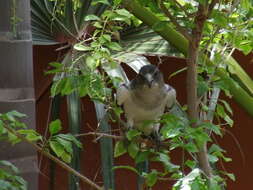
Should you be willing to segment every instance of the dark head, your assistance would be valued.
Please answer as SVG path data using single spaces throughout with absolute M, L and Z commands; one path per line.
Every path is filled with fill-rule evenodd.
M 164 84 L 163 77 L 163 76 L 159 69 L 154 65 L 150 64 L 151 65 L 146 65 L 141 68 L 135 80 L 136 85 L 141 86 L 145 86 L 145 85 L 149 87 L 150 88 L 154 86 L 159 86 Z

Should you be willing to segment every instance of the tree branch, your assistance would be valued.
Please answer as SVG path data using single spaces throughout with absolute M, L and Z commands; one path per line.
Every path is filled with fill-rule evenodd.
M 209 4 L 208 9 L 208 15 L 207 13 L 208 17 L 209 17 L 214 7 L 219 1 L 220 0 L 211 0 L 213 1 Z
M 29 144 L 39 152 L 43 155 L 45 156 L 56 163 L 64 169 L 70 173 L 78 177 L 83 182 L 90 185 L 92 187 L 97 190 L 104 190 L 103 188 L 99 186 L 95 183 L 75 170 L 73 169 L 65 163 L 59 159 L 47 152 L 39 146 L 36 144 L 28 140 L 20 134 L 11 128 L 9 127 L 5 124 L 4 127 L 6 129 L 11 133 L 23 141 Z
M 176 27 L 179 32 L 187 39 L 190 41 L 191 39 L 191 37 L 186 29 L 180 25 L 170 12 L 168 10 L 162 1 L 160 3 L 160 7 L 163 12 L 171 21 Z
M 118 140 L 123 140 L 124 138 L 125 137 L 121 136 L 112 135 L 104 133 L 91 132 L 87 132 L 89 133 L 85 133 L 76 135 L 76 137 L 82 137 L 91 135 L 96 136 L 98 136 L 100 138 L 104 137 L 108 138 L 112 138 Z
M 208 15 L 207 6 L 200 4 L 199 3 L 198 10 L 196 16 L 194 20 L 195 26 L 192 30 L 191 39 L 193 39 L 189 41 L 189 45 L 187 57 L 187 101 L 189 118 L 193 123 L 192 122 L 192 127 L 196 127 L 196 123 L 199 119 L 198 101 L 197 96 L 197 66 L 199 50 L 199 45 L 201 41 L 202 37 L 203 30 L 204 24 L 208 17 Z M 204 173 L 209 179 L 212 175 L 212 170 L 208 159 L 207 146 L 205 142 L 202 146 L 198 147 L 198 151 L 197 153 L 198 161 L 201 169 Z

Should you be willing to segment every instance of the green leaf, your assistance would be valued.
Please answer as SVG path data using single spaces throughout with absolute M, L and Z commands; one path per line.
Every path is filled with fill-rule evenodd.
M 232 127 L 234 123 L 234 122 L 227 114 L 224 118 L 224 119 L 230 127 Z
M 215 163 L 219 160 L 217 156 L 211 155 L 209 153 L 208 158 L 209 162 L 211 163 Z
M 93 0 L 92 3 L 93 7 L 94 6 L 100 3 L 102 4 L 109 5 L 110 5 L 109 1 L 107 0 Z
M 171 172 L 176 171 L 180 168 L 179 167 L 178 165 L 174 165 L 174 164 L 170 162 L 170 159 L 168 155 L 164 153 L 158 153 L 158 157 L 157 155 L 154 159 L 154 161 L 158 161 L 162 163 L 167 171 Z
M 193 142 L 191 142 L 187 143 L 184 147 L 188 152 L 193 152 L 191 153 L 198 152 L 198 148 L 197 147 Z
M 222 159 L 226 162 L 231 162 L 233 160 L 231 158 L 227 157 L 226 158 L 223 154 Z
M 11 169 L 12 172 L 14 172 L 14 174 L 18 174 L 19 173 L 19 169 L 10 162 L 5 160 L 0 160 L 0 164 L 1 166 L 8 167 L 10 169 Z
M 96 22 L 92 25 L 95 27 L 101 29 L 103 28 L 103 26 L 100 22 Z
M 71 155 L 69 153 L 63 152 L 62 156 L 61 157 L 64 162 L 69 163 L 71 162 Z
M 58 69 L 61 68 L 62 68 L 63 64 L 62 64 L 58 62 L 50 62 L 49 65 Z
M 189 160 L 188 159 L 185 163 L 185 165 L 192 169 L 196 167 L 196 165 L 197 165 L 195 161 Z
M 145 161 L 149 159 L 148 158 L 150 154 L 150 152 L 148 151 L 139 151 L 137 155 L 136 156 L 135 161 L 137 164 Z
M 145 178 L 146 176 L 146 183 L 148 187 L 151 187 L 155 185 L 157 181 L 158 177 L 158 172 L 156 170 L 152 170 L 152 172 L 147 174 L 146 174 Z
M 71 94 L 74 89 L 73 90 L 72 82 L 72 78 L 70 77 L 66 77 L 63 84 L 62 89 L 59 90 L 61 90 L 61 94 L 63 95 L 67 95 Z
M 28 116 L 26 114 L 22 113 L 19 112 L 14 110 L 15 111 L 11 111 L 6 114 L 11 115 L 15 117 L 22 118 Z
M 60 138 L 57 136 L 58 137 L 54 138 L 54 141 L 57 141 L 64 149 L 64 151 L 72 155 L 73 154 L 73 150 L 71 141 L 70 141 Z
M 165 126 L 161 129 L 161 133 L 165 139 L 173 138 L 178 136 L 181 135 L 181 129 L 179 128 L 171 128 L 167 126 Z
M 216 111 L 216 112 L 221 118 L 225 118 L 226 114 L 227 115 L 225 111 L 223 106 L 219 104 L 217 104 Z
M 39 140 L 43 141 L 42 140 L 42 136 L 38 134 L 35 130 L 29 129 L 23 129 L 25 130 L 21 129 L 23 130 L 18 130 L 17 132 L 23 135 L 26 135 L 25 138 L 30 141 L 35 142 Z
M 212 144 L 208 151 L 209 154 L 217 152 L 226 152 L 224 150 L 217 145 L 216 144 Z
M 53 121 L 49 124 L 49 131 L 51 135 L 53 135 L 57 133 L 62 129 L 61 125 L 61 121 L 58 119 Z
M 133 158 L 135 158 L 139 151 L 139 147 L 138 146 L 135 142 L 131 142 L 129 146 L 128 147 L 128 151 L 129 155 Z
M 221 101 L 223 103 L 227 111 L 228 111 L 232 116 L 233 112 L 230 106 L 227 102 L 223 100 L 218 100 Z
M 122 108 L 120 107 L 114 107 L 113 110 L 118 118 L 120 118 L 120 116 L 123 112 Z M 128 133 L 127 132 L 127 134 L 128 134 Z M 127 138 L 128 138 L 128 137 L 127 136 Z
M 115 6 L 119 5 L 122 1 L 123 0 L 113 0 L 113 2 Z
M 78 141 L 76 137 L 71 134 L 60 134 L 56 136 L 59 137 L 63 139 L 65 139 L 75 144 L 77 147 L 82 148 L 82 144 L 79 140 Z
M 53 84 L 51 88 L 51 96 L 53 96 L 53 97 L 59 94 L 63 88 L 65 84 L 66 80 L 66 78 L 64 78 L 53 82 Z
M 183 188 L 188 189 L 192 189 L 191 186 L 192 182 L 201 175 L 201 171 L 197 168 L 195 169 L 193 169 L 189 174 L 184 177 L 180 179 L 174 184 L 173 188 L 179 189 L 178 188 L 181 190 L 183 190 Z M 193 189 L 195 190 L 197 188 Z
M 212 123 L 208 122 L 205 122 L 200 125 L 200 126 L 205 128 L 209 130 L 214 132 L 216 134 L 220 136 L 222 136 L 221 130 L 220 127 Z
M 58 157 L 62 157 L 62 155 L 63 155 L 65 151 L 64 148 L 59 142 L 55 141 L 49 141 L 50 148 L 51 148 Z
M 221 190 L 222 189 L 220 184 L 213 178 L 212 179 L 211 177 L 210 182 L 209 188 L 213 190 Z
M 88 56 L 86 59 L 86 63 L 88 67 L 92 70 L 96 69 L 99 65 L 99 62 L 96 60 L 98 59 L 96 59 L 92 56 Z
M 222 27 L 225 28 L 227 27 L 228 21 L 226 15 L 222 12 L 221 12 L 218 10 L 213 10 L 211 16 L 214 20 L 214 24 L 218 24 L 217 25 Z
M 112 50 L 119 51 L 123 50 L 122 49 L 122 47 L 118 44 L 120 43 L 114 42 L 108 42 L 110 43 L 106 43 L 105 45 Z
M 8 133 L 8 141 L 13 145 L 14 145 L 18 143 L 22 141 L 15 135 L 9 132 Z
M 244 9 L 249 10 L 251 6 L 250 1 L 251 0 L 241 0 L 241 4 Z
M 88 46 L 86 46 L 82 44 L 79 43 L 74 45 L 74 49 L 75 49 L 79 51 L 89 51 L 93 50 L 93 48 Z
M 99 20 L 101 19 L 97 16 L 93 14 L 92 14 L 85 16 L 85 21 L 90 21 Z
M 129 17 L 117 14 L 112 14 L 111 16 L 111 20 L 115 21 L 124 22 L 129 25 L 131 24 L 131 19 Z
M 14 189 L 11 184 L 10 182 L 0 179 L 0 185 L 2 189 L 3 187 L 3 190 Z
M 126 135 L 127 139 L 130 141 L 134 138 L 141 135 L 141 132 L 135 129 L 131 129 L 133 130 L 129 130 Z
M 228 177 L 233 181 L 237 180 L 236 179 L 234 174 L 225 172 L 221 172 L 224 174 Z
M 111 42 L 111 36 L 107 34 L 102 34 L 104 35 L 101 35 L 99 39 L 100 43 L 101 43 Z
M 208 83 L 205 81 L 199 81 L 198 84 L 197 89 L 197 93 L 198 97 L 200 97 L 206 93 L 209 89 Z
M 114 157 L 118 157 L 122 155 L 127 152 L 126 148 L 123 141 L 117 141 L 115 145 L 114 153 Z
M 125 9 L 117 9 L 115 12 L 120 15 L 125 16 L 129 18 L 133 17 L 132 16 L 132 14 L 128 11 Z
M 5 132 L 4 128 L 4 124 L 2 120 L 0 120 L 0 135 L 1 135 Z

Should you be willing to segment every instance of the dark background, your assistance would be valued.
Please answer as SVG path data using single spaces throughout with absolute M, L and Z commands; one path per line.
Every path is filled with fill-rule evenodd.
M 233 162 L 219 164 L 219 167 L 223 167 L 227 172 L 234 173 L 236 177 L 236 182 L 228 180 L 228 186 L 227 190 L 253 189 L 252 177 L 253 161 L 252 143 L 253 123 L 253 119 L 231 99 L 228 99 L 234 112 L 233 118 L 234 124 L 233 128 L 226 127 L 226 131 L 223 138 L 215 138 L 220 146 L 227 151 L 226 156 L 233 158 Z M 50 88 L 52 76 L 45 75 L 44 72 L 49 69 L 48 63 L 60 58 L 60 54 L 55 52 L 56 46 L 34 46 L 34 59 L 36 104 L 37 126 L 37 130 L 43 135 L 47 125 L 51 103 L 50 92 Z M 84 148 L 82 152 L 81 173 L 90 179 L 94 180 L 97 184 L 102 185 L 100 155 L 99 144 L 91 141 L 95 138 L 86 136 L 82 141 Z M 83 121 L 81 133 L 84 133 L 96 129 L 97 125 L 93 103 L 87 97 L 82 100 Z M 136 176 L 133 172 L 126 170 L 116 170 L 116 189 L 125 190 L 132 190 L 136 189 Z M 172 73 L 186 66 L 184 59 L 172 57 L 163 57 L 160 68 L 164 75 L 166 82 L 168 82 L 168 76 Z M 178 101 L 182 104 L 186 104 L 186 72 L 182 72 L 169 80 L 169 82 L 177 91 L 177 95 Z M 39 184 L 39 190 L 45 190 L 49 189 L 50 180 L 49 169 L 50 162 L 45 158 L 39 157 L 39 167 L 40 171 Z M 249 75 L 253 78 L 253 54 L 246 56 L 236 50 L 233 56 L 241 65 L 245 69 Z M 54 183 L 55 190 L 67 190 L 67 184 L 68 180 L 66 172 L 56 165 L 56 179 Z M 66 130 L 68 121 L 67 120 L 66 105 L 65 100 L 63 97 L 61 108 L 61 114 L 60 118 Z M 122 156 L 116 160 L 116 165 L 133 165 L 133 160 L 127 156 Z M 167 182 L 161 181 L 155 186 L 154 190 L 163 189 L 169 189 L 171 182 Z M 182 156 L 182 152 L 176 150 L 171 157 L 174 162 L 179 164 Z M 153 64 L 157 64 L 159 60 L 155 57 L 147 57 Z M 91 190 L 92 188 L 82 183 L 83 190 Z M 134 73 L 128 69 L 128 74 L 130 78 L 134 77 Z M 159 168 L 159 165 L 154 164 L 151 167 Z

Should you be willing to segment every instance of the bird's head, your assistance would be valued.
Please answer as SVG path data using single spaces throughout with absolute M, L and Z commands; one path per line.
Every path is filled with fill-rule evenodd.
M 158 87 L 164 84 L 163 76 L 159 69 L 154 65 L 150 64 L 151 65 L 146 65 L 141 68 L 136 78 L 138 85 L 145 86 L 150 87 L 148 88 Z

